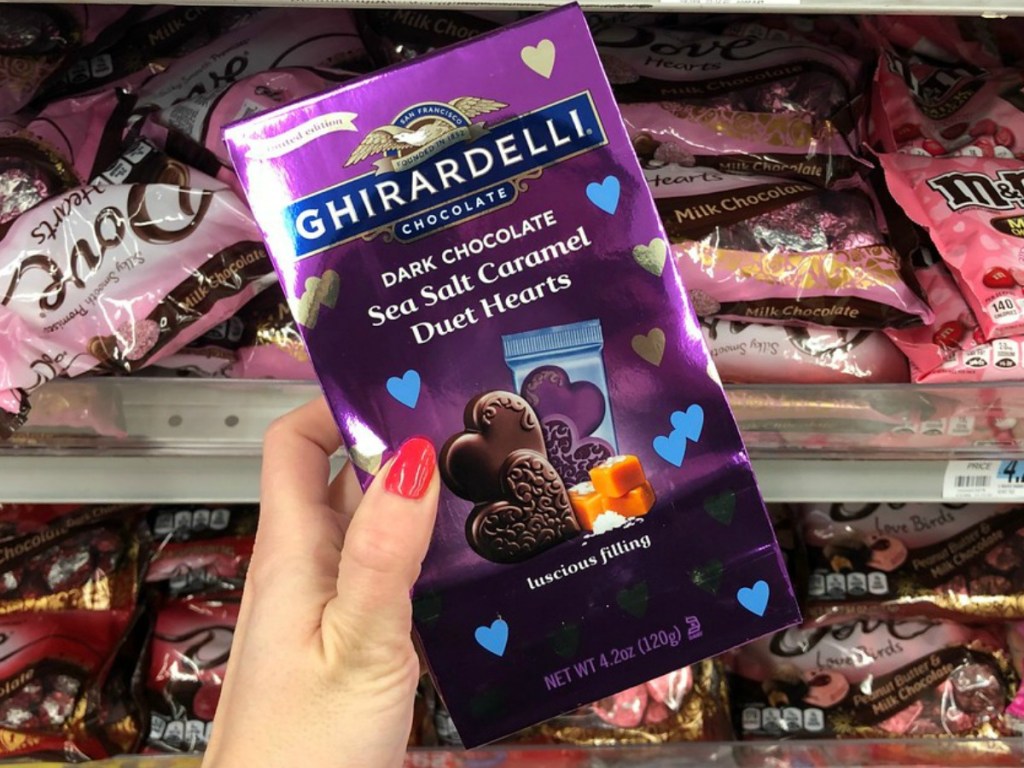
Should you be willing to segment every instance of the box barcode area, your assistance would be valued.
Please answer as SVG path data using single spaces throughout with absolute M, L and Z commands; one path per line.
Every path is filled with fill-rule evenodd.
M 989 486 L 991 478 L 983 475 L 979 476 L 964 476 L 963 475 L 955 477 L 955 487 L 959 489 L 970 488 L 981 488 Z

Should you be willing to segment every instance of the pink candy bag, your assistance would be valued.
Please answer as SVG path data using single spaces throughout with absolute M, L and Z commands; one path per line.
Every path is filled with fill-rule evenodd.
M 869 133 L 870 144 L 886 152 L 904 152 L 928 156 L 956 155 L 1012 159 L 1024 157 L 1024 70 L 1000 69 L 980 73 L 974 68 L 938 67 L 913 57 L 903 57 L 891 52 L 882 52 L 875 76 Z
M 749 35 L 717 35 L 704 31 L 667 30 L 621 26 L 596 30 L 595 39 L 608 77 L 619 103 L 658 102 L 670 99 L 751 112 L 806 112 L 819 119 L 827 119 L 847 108 L 860 76 L 861 65 L 857 60 L 834 48 L 806 43 L 773 40 Z
M 753 324 L 711 318 L 702 320 L 704 335 L 722 382 L 738 384 L 758 384 L 895 383 L 908 381 L 907 362 L 898 349 L 882 333 L 875 331 Z
M 949 268 L 980 328 L 982 339 L 993 340 L 1024 334 L 1024 175 L 1024 161 L 968 157 L 929 158 L 896 154 L 880 156 L 889 190 L 911 219 L 927 229 L 942 259 Z
M 680 269 L 698 315 L 764 323 L 862 328 L 914 325 L 931 321 L 933 313 L 918 294 L 908 263 L 889 246 L 879 224 L 875 201 L 862 190 L 824 190 L 804 182 L 766 177 L 725 174 L 707 168 L 673 165 L 655 166 L 649 163 L 644 172 L 671 243 L 671 252 Z
M 885 333 L 909 359 L 912 381 L 916 383 L 948 383 L 986 381 L 1018 381 L 1024 379 L 1023 336 L 1005 338 L 987 342 L 982 338 L 975 319 L 952 277 L 944 266 L 937 264 L 916 270 L 918 279 L 936 313 L 935 322 L 923 327 L 900 329 L 886 329 Z
M 299 14 L 285 7 L 258 10 L 249 21 L 184 57 L 177 59 L 163 72 L 153 77 L 139 88 L 139 108 L 165 110 L 180 102 L 190 99 L 205 103 L 237 81 L 262 71 L 293 66 L 334 66 L 357 65 L 366 55 L 350 10 L 333 8 L 315 8 Z M 180 129 L 186 118 L 179 114 L 176 127 Z M 204 116 L 196 112 L 192 119 L 202 122 Z
M 837 186 L 868 166 L 867 162 L 853 156 L 845 139 L 829 120 L 815 120 L 808 112 L 750 112 L 723 106 L 704 106 L 679 102 L 622 104 L 623 121 L 641 159 L 713 168 L 722 172 L 776 176 L 798 179 L 822 186 Z
M 930 15 L 864 15 L 859 21 L 866 35 L 884 46 L 890 44 L 909 52 L 941 62 L 954 63 L 963 62 L 977 67 L 989 69 L 1019 62 L 1024 54 L 1024 48 L 1021 44 L 1021 20 L 1013 18 L 987 19 L 964 16 Z
M 170 354 L 231 314 L 275 279 L 259 234 L 244 204 L 221 183 L 160 157 L 144 144 L 137 144 L 108 172 L 91 183 L 45 201 L 17 219 L 0 245 L 0 405 L 9 415 L 5 432 L 17 427 L 25 407 L 24 394 L 58 376 L 76 376 L 92 370 L 132 371 Z
M 262 71 L 237 81 L 222 89 L 195 95 L 151 113 L 143 125 L 142 133 L 170 154 L 211 175 L 215 175 L 230 185 L 235 192 L 241 193 L 221 136 L 222 128 L 231 122 L 325 90 L 351 77 L 350 73 L 332 70 L 300 67 L 290 67 Z
M 121 140 L 131 103 L 112 90 L 79 97 L 73 97 L 51 103 L 35 116 L 21 115 L 0 120 L 0 237 L 17 216 L 45 199 L 87 182 L 117 159 L 121 149 Z

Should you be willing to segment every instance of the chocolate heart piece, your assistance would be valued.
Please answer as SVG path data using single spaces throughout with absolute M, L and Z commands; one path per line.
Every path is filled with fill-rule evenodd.
M 591 435 L 604 420 L 606 409 L 605 398 L 598 386 L 588 381 L 571 382 L 566 371 L 556 366 L 540 366 L 532 371 L 524 380 L 521 389 L 521 394 L 534 409 L 542 421 L 555 414 L 567 415 L 575 424 L 581 436 Z
M 502 468 L 503 494 L 495 501 L 477 505 L 467 519 L 466 528 L 467 539 L 473 549 L 485 559 L 499 563 L 519 563 L 579 534 L 579 527 L 564 484 L 544 455 L 533 450 L 516 450 L 510 453 Z
M 464 423 L 466 430 L 449 438 L 440 452 L 439 468 L 442 478 L 449 489 L 462 498 L 476 502 L 490 502 L 505 498 L 502 468 L 511 453 L 518 450 L 529 450 L 544 455 L 545 449 L 540 423 L 534 411 L 524 399 L 513 393 L 500 391 L 493 391 L 479 395 L 468 402 L 464 414 Z
M 568 488 L 589 480 L 589 470 L 615 454 L 612 446 L 603 440 L 591 437 L 580 440 L 576 427 L 569 417 L 559 414 L 543 420 L 542 428 L 549 461 L 561 477 Z

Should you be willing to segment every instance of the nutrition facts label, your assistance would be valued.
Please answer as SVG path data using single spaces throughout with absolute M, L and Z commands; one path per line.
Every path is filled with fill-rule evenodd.
M 939 370 L 947 370 L 965 367 L 975 369 L 994 369 L 998 371 L 1013 371 L 1019 374 L 1018 370 L 1021 366 L 1022 354 L 1022 343 L 1016 339 L 999 339 L 991 343 L 981 345 L 969 350 L 961 350 L 956 352 L 945 362 L 940 366 Z
M 847 597 L 862 597 L 869 594 L 879 596 L 883 596 L 889 594 L 889 584 L 887 574 L 880 572 L 872 572 L 828 573 L 821 571 L 816 571 L 809 576 L 808 593 L 810 597 L 827 597 L 833 599 L 843 599 Z
M 806 708 L 794 707 L 747 707 L 742 711 L 741 722 L 743 731 L 763 731 L 771 733 L 785 733 L 790 734 L 799 732 L 818 733 L 824 731 L 825 721 L 823 709 L 815 707 Z

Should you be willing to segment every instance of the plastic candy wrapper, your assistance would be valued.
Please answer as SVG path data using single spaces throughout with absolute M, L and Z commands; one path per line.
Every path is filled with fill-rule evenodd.
M 238 314 L 223 322 L 177 353 L 160 360 L 157 367 L 175 369 L 180 376 L 185 373 L 203 376 L 222 376 L 244 379 L 315 380 L 315 373 L 286 298 L 276 282 L 240 310 Z
M 146 526 L 151 549 L 145 579 L 147 584 L 160 585 L 172 596 L 202 593 L 206 594 L 238 591 L 242 589 L 251 558 L 259 508 L 253 505 L 228 505 L 224 506 L 194 505 L 182 507 L 155 506 L 147 515 Z
M 702 325 L 705 338 L 719 374 L 724 383 L 751 384 L 900 383 L 909 379 L 906 360 L 894 344 L 878 331 L 768 325 L 722 320 L 718 318 L 702 318 Z
M 0 406 L 7 412 L 2 431 L 8 433 L 21 424 L 25 394 L 58 376 L 74 377 L 89 371 L 133 371 L 175 351 L 235 312 L 249 299 L 275 280 L 249 211 L 236 195 L 214 180 L 160 156 L 143 143 L 137 143 L 114 166 L 91 183 L 49 199 L 21 215 L 2 240 L 0 267 L 0 328 L 3 340 L 0 347 Z
M 0 677 L 4 681 L 0 689 L 0 754 L 5 760 L 19 756 L 34 756 L 72 761 L 101 758 L 117 752 L 117 745 L 109 741 L 99 723 L 100 691 L 107 677 L 107 669 L 130 623 L 130 612 L 65 611 L 52 613 L 27 613 L 0 616 L 0 631 L 4 639 L 4 653 L 0 665 Z
M 208 116 L 208 110 L 199 111 L 234 83 L 266 70 L 294 67 L 333 67 L 356 66 L 365 59 L 365 51 L 356 30 L 351 10 L 337 8 L 314 8 L 300 14 L 289 8 L 272 8 L 257 10 L 247 21 L 192 52 L 171 62 L 167 68 L 140 86 L 138 106 L 140 110 L 172 110 L 173 105 L 187 101 L 194 105 L 190 121 L 186 105 L 174 113 L 172 123 L 178 130 L 190 132 Z M 167 112 L 169 121 L 173 112 Z
M 116 160 L 121 150 L 121 140 L 131 103 L 113 91 L 51 103 L 35 116 L 21 115 L 0 120 L 0 237 L 7 231 L 18 215 L 47 199 L 86 183 Z
M 1008 625 L 1007 629 L 1008 637 L 1008 644 L 1016 673 L 1019 680 L 1024 680 L 1024 622 L 1015 622 Z M 1014 698 L 1007 709 L 1007 713 L 1015 730 L 1024 732 L 1024 685 L 1020 685 Z
M 653 162 L 712 168 L 720 172 L 793 178 L 826 187 L 850 185 L 852 176 L 868 167 L 866 162 L 852 155 L 846 140 L 829 121 L 814 120 L 807 112 L 748 112 L 725 106 L 706 106 L 681 102 L 622 104 L 623 119 L 642 163 L 649 165 Z
M 219 178 L 240 193 L 221 135 L 223 127 L 233 121 L 325 90 L 333 85 L 350 78 L 352 74 L 339 71 L 298 67 L 264 70 L 231 83 L 222 89 L 185 98 L 150 114 L 142 128 L 142 134 L 175 157 L 204 172 Z
M 737 731 L 742 739 L 819 738 L 997 737 L 1010 735 L 1005 713 L 1015 683 L 1001 627 L 970 627 L 948 621 L 919 619 L 887 620 L 863 618 L 839 624 L 806 624 L 757 641 L 729 654 L 730 692 Z
M 46 80 L 57 72 L 67 59 L 79 46 L 92 42 L 105 26 L 122 16 L 127 10 L 123 7 L 78 5 L 10 4 L 0 18 L 0 117 L 11 115 L 20 110 L 29 103 Z
M 481 11 L 384 9 L 356 10 L 355 15 L 363 40 L 374 63 L 380 66 L 406 61 L 439 48 L 467 40 L 517 20 L 522 14 L 512 11 Z
M 939 254 L 953 276 L 985 340 L 1003 339 L 1024 334 L 1024 186 L 1024 161 L 969 157 L 929 158 L 895 154 L 880 156 L 889 190 L 913 221 L 927 229 Z
M 808 615 L 862 613 L 869 612 L 908 616 L 930 615 L 967 620 L 1024 619 L 1024 507 L 974 504 L 804 504 L 799 515 L 810 571 L 810 581 L 805 606 Z
M 912 380 L 916 383 L 946 383 L 992 381 L 1024 381 L 1024 361 L 1022 357 L 1023 335 L 985 343 L 974 317 L 955 282 L 945 267 L 939 263 L 916 269 L 917 277 L 936 313 L 933 323 L 924 327 L 901 329 L 887 329 L 885 333 L 909 360 Z
M 0 523 L 9 533 L 0 540 L 0 614 L 19 612 L 42 612 L 77 609 L 95 611 L 123 610 L 130 611 L 134 608 L 140 574 L 140 556 L 136 525 L 138 518 L 137 511 L 132 507 L 44 505 L 29 509 L 22 505 L 5 505 L 0 512 Z M 27 521 L 18 518 L 32 514 Z
M 182 54 L 199 44 L 208 43 L 211 38 L 226 31 L 233 15 L 225 8 L 193 6 L 139 6 L 131 9 L 129 13 L 92 44 L 78 50 L 66 60 L 60 73 L 45 84 L 41 97 L 48 101 L 80 93 L 91 92 L 107 86 L 112 88 L 142 81 L 166 68 L 168 59 Z
M 25 426 L 10 439 L 14 444 L 36 445 L 58 436 L 65 437 L 82 436 L 86 439 L 96 436 L 118 439 L 127 437 L 119 391 L 96 383 L 82 381 L 73 388 L 44 388 L 35 393 L 32 399 L 32 408 Z
M 781 42 L 809 42 L 822 47 L 837 49 L 863 60 L 866 56 L 862 33 L 853 17 L 835 14 L 804 15 L 786 13 L 782 14 L 753 16 L 741 13 L 739 19 L 726 25 L 721 31 L 729 35 L 760 38 Z
M 279 286 L 274 285 L 241 310 L 242 331 L 236 355 L 236 361 L 227 371 L 228 377 L 254 379 L 265 378 L 293 380 L 315 380 L 315 374 L 300 333 L 286 299 Z
M 516 743 L 609 746 L 625 744 L 655 744 L 679 741 L 724 740 L 732 737 L 725 678 L 720 662 L 708 660 L 667 674 L 521 732 L 509 740 Z
M 565 7 L 227 128 L 228 149 L 267 241 L 285 292 L 354 464 L 364 485 L 405 439 L 417 434 L 436 446 L 442 489 L 439 518 L 414 596 L 415 623 L 436 683 L 466 744 L 476 746 L 667 673 L 798 620 L 798 610 L 744 449 L 666 243 L 665 236 L 579 8 Z M 632 655 L 628 663 L 601 667 L 596 660 L 614 649 Z M 578 642 L 562 656 L 552 636 L 575 631 Z
M 873 92 L 869 136 L 869 143 L 884 152 L 902 152 L 929 157 L 940 156 L 991 157 L 1009 159 L 1024 157 L 1024 71 L 1017 69 L 1001 69 L 980 72 L 974 69 L 937 66 L 918 59 L 885 51 L 880 55 Z
M 169 600 L 161 605 L 157 614 L 150 653 L 150 662 L 145 685 L 150 714 L 150 729 L 142 751 L 147 754 L 203 751 L 208 744 L 212 722 L 220 696 L 239 610 L 239 596 L 205 600 Z
M 163 585 L 171 596 L 202 593 L 219 593 L 237 591 L 242 589 L 251 559 L 254 541 L 252 537 L 228 537 L 184 542 L 166 542 L 159 547 L 151 559 L 146 574 L 146 583 Z
M 837 48 L 808 43 L 798 44 L 755 36 L 714 35 L 704 31 L 658 30 L 640 27 L 616 27 L 596 31 L 595 38 L 608 78 L 620 103 L 679 101 L 752 113 L 805 113 L 818 120 L 838 119 L 838 114 L 847 110 L 853 96 L 859 89 L 862 64 Z M 850 123 L 843 117 L 840 129 L 845 133 Z
M 866 36 L 878 45 L 889 47 L 947 64 L 965 64 L 972 68 L 989 69 L 1018 64 L 1024 60 L 1024 46 L 1021 42 L 1022 22 L 1016 18 L 989 19 L 976 17 L 939 14 L 923 15 L 867 15 L 860 17 L 859 22 Z
M 921 297 L 908 261 L 890 247 L 879 223 L 875 202 L 866 190 L 824 190 L 804 182 L 759 176 L 727 174 L 706 168 L 648 164 L 644 172 L 671 243 L 672 253 L 700 318 L 713 316 L 746 322 L 861 329 L 920 325 L 933 319 L 931 310 Z
M 252 537 L 256 531 L 258 516 L 257 505 L 240 504 L 236 505 L 209 505 L 157 506 L 148 511 L 145 522 L 146 531 L 150 539 L 156 543 L 185 542 L 232 537 Z

